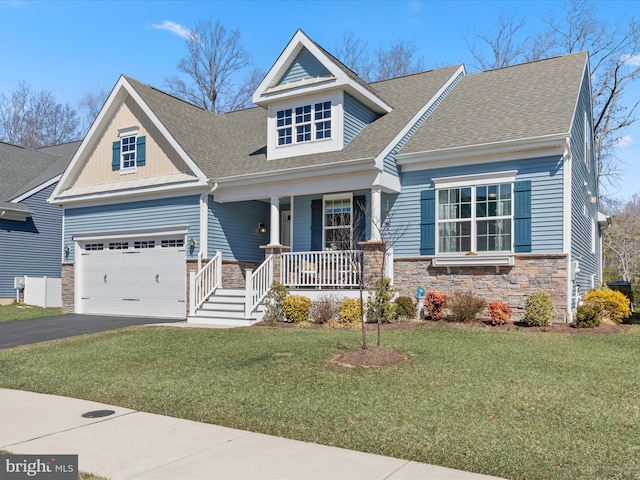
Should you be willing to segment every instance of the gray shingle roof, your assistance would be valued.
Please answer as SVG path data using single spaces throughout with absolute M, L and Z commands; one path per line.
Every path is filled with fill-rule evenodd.
M 8 202 L 17 197 L 42 184 L 64 172 L 80 142 L 74 142 L 54 147 L 50 147 L 34 150 L 0 142 L 0 208 L 9 208 L 20 211 L 29 212 L 29 208 L 25 205 Z
M 344 148 L 340 151 L 293 157 L 266 161 L 267 130 L 267 111 L 261 108 L 253 108 L 221 115 L 217 115 L 171 96 L 154 88 L 127 77 L 128 81 L 184 150 L 209 177 L 216 179 L 239 175 L 256 174 L 299 167 L 319 165 L 356 159 L 375 158 L 455 72 L 460 65 L 435 70 L 379 82 L 372 85 L 378 95 L 393 107 L 392 111 L 371 123 Z
M 439 150 L 513 140 L 517 140 L 557 134 L 565 134 L 569 132 L 585 67 L 588 57 L 586 51 L 563 56 L 465 76 L 400 152 L 403 154 Z

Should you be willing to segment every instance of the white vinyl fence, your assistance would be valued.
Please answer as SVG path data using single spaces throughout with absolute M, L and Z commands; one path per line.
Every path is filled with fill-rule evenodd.
M 62 307 L 61 278 L 35 277 L 24 276 L 24 303 L 28 305 L 40 306 L 44 308 L 51 307 Z

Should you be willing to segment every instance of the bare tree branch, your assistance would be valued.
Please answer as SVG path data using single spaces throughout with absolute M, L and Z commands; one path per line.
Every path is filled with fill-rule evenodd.
M 183 99 L 215 113 L 227 111 L 224 107 L 237 108 L 244 108 L 252 92 L 247 93 L 248 89 L 246 84 L 236 86 L 232 84 L 232 79 L 238 72 L 251 65 L 250 57 L 241 44 L 240 34 L 239 30 L 229 30 L 218 21 L 214 22 L 210 19 L 198 21 L 186 40 L 187 55 L 180 60 L 177 67 L 179 71 L 188 77 L 186 81 L 176 76 L 164 80 L 171 92 Z M 255 77 L 250 75 L 249 80 Z
M 388 48 L 379 47 L 376 52 L 377 63 L 375 69 L 374 76 L 374 80 L 379 81 L 419 72 L 425 70 L 423 57 L 416 57 L 416 53 L 417 49 L 415 43 L 402 40 L 399 40 Z
M 80 122 L 76 112 L 67 104 L 63 105 L 57 103 L 54 95 L 47 91 L 35 92 L 23 81 L 8 97 L 0 93 L 0 139 L 13 144 L 29 148 L 36 148 L 64 143 L 80 138 L 79 126 Z
M 360 78 L 367 82 L 372 81 L 371 74 L 374 68 L 373 63 L 368 52 L 369 44 L 357 37 L 353 31 L 348 31 L 342 35 L 340 44 L 335 47 L 336 57 L 350 69 L 356 73 Z
M 640 78 L 640 63 L 635 56 L 640 49 L 640 26 L 634 18 L 626 18 L 612 24 L 598 18 L 595 12 L 595 4 L 586 0 L 565 0 L 560 15 L 550 14 L 544 18 L 547 28 L 531 37 L 518 42 L 518 36 L 524 22 L 513 17 L 499 16 L 495 30 L 483 35 L 477 34 L 473 42 L 467 40 L 467 45 L 472 55 L 482 68 L 497 68 L 524 60 L 528 61 L 581 51 L 589 51 L 590 58 L 594 124 L 593 128 L 598 177 L 598 191 L 603 181 L 614 186 L 621 173 L 621 165 L 615 154 L 617 145 L 625 129 L 637 120 L 636 113 L 639 102 L 629 104 L 625 94 L 628 90 L 629 85 Z M 488 48 L 491 53 L 489 62 L 485 53 Z
M 525 24 L 524 18 L 512 15 L 500 14 L 498 17 L 495 30 L 485 34 L 476 33 L 471 41 L 466 35 L 464 39 L 469 50 L 474 58 L 478 63 L 472 67 L 482 70 L 487 70 L 505 67 L 520 61 L 524 61 L 526 57 L 525 53 L 531 48 L 528 44 L 531 40 L 527 37 L 521 40 L 518 39 L 521 30 Z M 484 52 L 487 48 L 491 52 L 488 56 Z M 542 45 L 536 47 L 541 50 Z

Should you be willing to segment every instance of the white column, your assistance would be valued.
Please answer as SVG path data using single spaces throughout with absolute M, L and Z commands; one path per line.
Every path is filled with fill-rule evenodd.
M 270 219 L 270 241 L 269 245 L 280 245 L 280 219 L 279 198 L 275 196 L 271 196 Z
M 373 188 L 371 191 L 371 233 L 370 237 L 371 241 L 381 241 L 381 190 L 378 188 Z

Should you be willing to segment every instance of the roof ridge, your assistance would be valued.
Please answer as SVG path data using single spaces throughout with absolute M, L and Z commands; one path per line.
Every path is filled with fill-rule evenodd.
M 527 61 L 519 63 L 496 68 L 474 72 L 468 75 L 475 75 L 481 73 L 486 73 L 498 71 L 502 71 L 507 69 L 521 67 L 549 61 L 573 56 L 584 55 L 589 56 L 588 51 L 582 49 L 582 51 L 556 55 L 550 57 Z
M 434 68 L 417 72 L 410 73 L 386 79 L 373 81 L 368 85 L 375 84 L 379 84 L 384 82 L 388 82 L 409 77 L 414 76 L 426 74 L 436 72 L 441 70 L 459 68 L 465 64 L 460 63 L 458 64 L 451 65 L 444 67 Z
M 184 103 L 201 111 L 210 113 L 213 115 L 218 115 L 211 111 L 177 96 L 173 94 L 169 93 L 154 86 L 143 82 L 136 79 L 123 74 L 122 76 L 129 82 L 131 83 L 132 81 L 143 87 L 145 87 L 155 91 L 166 96 L 174 99 Z

